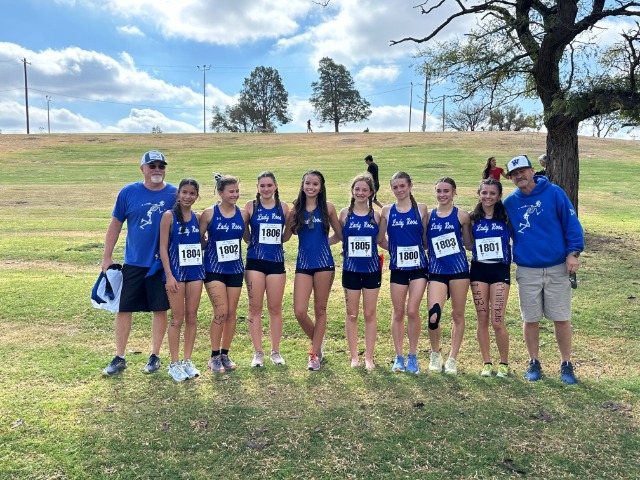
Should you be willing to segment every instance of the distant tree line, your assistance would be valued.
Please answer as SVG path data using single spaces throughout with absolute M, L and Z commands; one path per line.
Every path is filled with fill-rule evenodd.
M 260 66 L 253 70 L 249 77 L 244 79 L 243 86 L 240 92 L 238 102 L 223 109 L 218 106 L 212 107 L 212 119 L 209 125 L 211 130 L 215 132 L 276 132 L 277 126 L 289 123 L 291 119 L 288 113 L 288 95 L 278 71 L 275 68 Z M 335 132 L 339 132 L 339 127 L 348 123 L 358 122 L 368 119 L 372 113 L 369 102 L 363 98 L 355 87 L 351 74 L 344 66 L 336 63 L 327 56 L 319 61 L 319 80 L 312 83 L 313 93 L 310 100 L 316 118 L 322 122 L 333 123 Z

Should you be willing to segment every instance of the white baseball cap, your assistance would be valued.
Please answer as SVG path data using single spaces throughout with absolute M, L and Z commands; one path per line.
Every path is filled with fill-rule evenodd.
M 507 163 L 507 175 L 510 176 L 512 172 L 518 169 L 523 168 L 533 168 L 530 161 L 526 155 L 522 154 L 514 158 Z

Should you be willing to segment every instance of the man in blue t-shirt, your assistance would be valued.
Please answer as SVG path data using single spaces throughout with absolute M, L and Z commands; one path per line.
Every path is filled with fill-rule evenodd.
M 162 267 L 155 274 L 152 268 L 158 257 L 160 222 L 163 213 L 175 204 L 177 187 L 165 182 L 165 170 L 167 163 L 163 154 L 155 150 L 146 152 L 140 160 L 140 169 L 145 180 L 125 186 L 119 193 L 113 210 L 111 222 L 106 233 L 102 268 L 105 272 L 114 262 L 112 256 L 124 223 L 128 223 L 125 246 L 122 289 L 119 308 L 115 321 L 116 355 L 110 363 L 103 371 L 103 375 L 112 376 L 128 368 L 124 356 L 132 321 L 132 312 L 153 312 L 152 329 L 152 350 L 148 362 L 143 369 L 144 374 L 156 372 L 160 367 L 159 353 L 167 327 L 167 312 L 169 305 L 162 277 Z
M 525 342 L 530 359 L 525 378 L 531 381 L 538 381 L 543 376 L 539 358 L 539 322 L 544 317 L 553 321 L 555 335 L 562 360 L 560 369 L 562 382 L 574 384 L 576 380 L 570 359 L 572 343 L 571 319 L 571 278 L 580 266 L 578 258 L 584 247 L 584 234 L 574 208 L 565 192 L 542 176 L 536 176 L 530 161 L 524 154 L 512 159 L 507 165 L 507 174 L 517 189 L 503 201 L 513 228 L 513 258 L 517 266 L 516 273 Z

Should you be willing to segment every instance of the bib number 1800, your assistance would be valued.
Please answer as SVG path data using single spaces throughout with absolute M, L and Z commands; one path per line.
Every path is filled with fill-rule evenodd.
M 217 241 L 216 244 L 216 249 L 219 262 L 225 262 L 238 260 L 240 257 L 240 239 L 231 239 L 233 240 Z
M 399 267 L 415 267 L 420 265 L 419 246 L 397 247 L 397 255 L 396 262 Z

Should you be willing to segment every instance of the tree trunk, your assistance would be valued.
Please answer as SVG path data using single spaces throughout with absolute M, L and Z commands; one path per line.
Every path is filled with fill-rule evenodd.
M 548 130 L 547 137 L 547 158 L 546 173 L 549 180 L 562 188 L 568 196 L 572 203 L 577 213 L 578 209 L 579 174 L 578 131 L 578 122 L 574 120 L 565 118 L 550 118 L 545 124 Z

